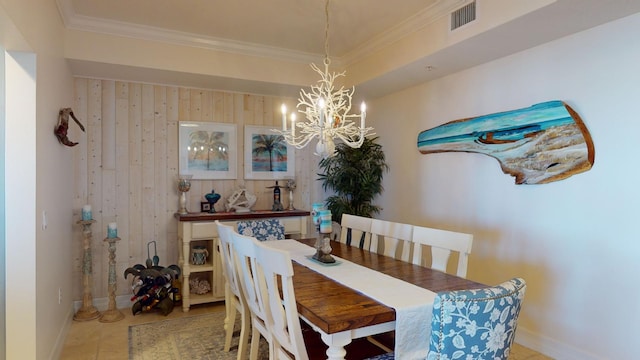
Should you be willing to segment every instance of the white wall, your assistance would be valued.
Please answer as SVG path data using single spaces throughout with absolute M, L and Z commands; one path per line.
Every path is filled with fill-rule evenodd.
M 17 63 L 30 65 L 23 70 L 32 82 L 30 98 L 24 97 L 7 105 L 7 127 L 12 123 L 21 137 L 8 135 L 12 141 L 21 143 L 7 151 L 7 159 L 19 164 L 17 185 L 11 188 L 8 181 L 7 202 L 12 209 L 7 214 L 7 226 L 12 225 L 23 231 L 7 235 L 7 358 L 49 359 L 57 357 L 72 315 L 71 288 L 71 247 L 80 245 L 72 242 L 74 227 L 72 220 L 72 162 L 70 149 L 59 144 L 53 133 L 59 108 L 71 106 L 73 93 L 71 75 L 62 54 L 63 29 L 55 1 L 45 0 L 30 1 L 14 0 L 0 0 L 0 8 L 29 46 L 29 52 L 14 54 Z M 25 46 L 15 49 L 16 42 L 12 38 L 3 44 L 8 50 L 22 50 Z M 43 229 L 42 213 L 47 211 L 47 228 Z M 7 93 L 20 94 L 8 84 Z M 58 302 L 58 289 L 63 293 L 62 302 Z M 15 109 L 9 120 L 9 109 L 11 104 Z M 82 137 L 72 132 L 71 138 L 76 140 Z M 4 25 L 1 34 L 6 35 Z
M 637 136 L 640 132 L 638 110 L 640 47 L 636 37 L 640 30 L 640 13 L 626 18 L 382 98 L 371 103 L 368 114 L 384 148 L 392 171 L 384 179 L 385 192 L 378 201 L 384 208 L 381 218 L 468 232 L 475 235 L 469 266 L 469 278 L 487 284 L 495 284 L 519 275 L 529 282 L 516 340 L 558 359 L 632 359 L 640 354 L 637 348 L 640 288 L 638 284 L 640 244 L 635 227 L 640 201 Z M 419 132 L 453 120 L 520 108 L 553 99 L 564 100 L 580 114 L 592 136 L 595 147 L 595 164 L 591 170 L 558 182 L 541 185 L 515 185 L 513 178 L 502 173 L 497 161 L 485 155 L 463 153 L 419 154 L 415 141 Z

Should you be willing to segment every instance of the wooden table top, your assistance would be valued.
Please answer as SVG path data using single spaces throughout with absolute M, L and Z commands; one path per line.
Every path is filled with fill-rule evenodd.
M 342 285 L 312 270 L 294 262 L 294 286 L 298 312 L 303 316 L 328 334 L 379 324 L 395 320 L 395 310 L 380 303 L 348 287 Z M 435 292 L 487 287 L 486 285 L 428 268 L 420 266 L 332 241 L 332 255 L 336 256 Z M 297 240 L 310 246 L 314 246 L 315 238 Z

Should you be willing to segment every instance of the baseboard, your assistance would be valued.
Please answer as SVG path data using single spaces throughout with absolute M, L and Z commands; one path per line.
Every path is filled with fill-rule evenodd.
M 121 295 L 115 297 L 116 303 L 116 308 L 121 309 L 125 309 L 130 308 L 132 304 L 131 300 L 131 295 Z M 109 298 L 105 297 L 106 298 L 94 298 L 92 302 L 93 306 L 99 311 L 104 311 L 108 309 Z M 74 313 L 78 311 L 82 305 L 82 301 L 74 301 Z
M 556 340 L 528 330 L 519 326 L 517 327 L 515 342 L 526 347 L 534 350 L 554 359 L 563 360 L 605 360 L 605 359 L 563 343 Z
M 49 359 L 52 360 L 60 359 L 64 345 L 65 341 L 70 330 L 71 325 L 75 311 L 74 307 L 69 307 L 62 327 L 59 332 L 54 345 L 52 349 L 50 354 Z

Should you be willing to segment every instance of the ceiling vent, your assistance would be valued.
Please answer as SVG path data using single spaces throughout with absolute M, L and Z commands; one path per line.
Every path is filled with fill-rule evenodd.
M 463 26 L 475 20 L 476 18 L 476 1 L 474 0 L 468 4 L 456 10 L 451 13 L 451 31 Z

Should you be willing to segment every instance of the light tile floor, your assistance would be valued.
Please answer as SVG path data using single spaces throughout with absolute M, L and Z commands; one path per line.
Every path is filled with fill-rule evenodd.
M 64 344 L 60 360 L 124 360 L 129 359 L 128 350 L 128 327 L 132 325 L 201 314 L 216 311 L 224 311 L 224 303 L 215 303 L 192 306 L 189 312 L 184 313 L 180 307 L 176 307 L 168 316 L 164 316 L 158 312 L 151 312 L 133 316 L 130 309 L 120 309 L 125 316 L 123 320 L 112 323 L 103 323 L 96 320 L 79 322 L 73 321 Z M 550 360 L 550 358 L 515 343 L 510 360 Z

